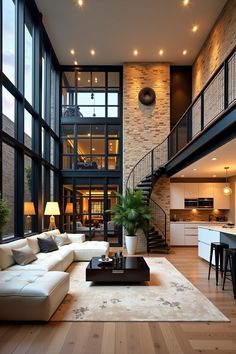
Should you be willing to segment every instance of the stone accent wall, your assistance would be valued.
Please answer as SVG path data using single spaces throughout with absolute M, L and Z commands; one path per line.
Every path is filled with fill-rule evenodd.
M 168 134 L 170 129 L 170 68 L 169 64 L 161 63 L 124 63 L 124 78 L 123 104 L 124 108 L 123 115 L 123 167 L 124 185 L 126 182 L 127 176 L 135 164 L 149 151 L 164 140 Z M 141 104 L 138 99 L 139 91 L 145 87 L 149 87 L 153 88 L 156 94 L 156 101 L 155 105 L 149 107 Z M 138 243 L 138 252 L 146 252 L 146 241 L 145 236 L 140 233 Z M 162 190 L 163 194 L 163 199 L 166 199 L 166 190 Z
M 210 78 L 214 72 L 220 65 L 229 54 L 236 45 L 236 0 L 229 0 L 223 10 L 210 33 L 206 41 L 202 47 L 193 65 L 193 90 L 192 88 L 193 100 Z
M 175 221 L 174 219 L 176 215 L 177 222 L 178 221 L 209 221 L 209 215 L 211 215 L 212 222 L 213 221 L 227 221 L 229 218 L 229 210 L 221 210 L 217 209 L 209 210 L 203 210 L 195 209 L 191 210 L 181 209 L 171 209 L 170 214 L 170 219 L 171 221 Z
M 162 176 L 162 177 L 158 179 L 154 186 L 152 193 L 151 198 L 155 201 L 163 208 L 167 215 L 167 228 L 166 233 L 167 231 L 167 241 L 171 240 L 170 239 L 170 178 L 166 177 L 167 176 Z

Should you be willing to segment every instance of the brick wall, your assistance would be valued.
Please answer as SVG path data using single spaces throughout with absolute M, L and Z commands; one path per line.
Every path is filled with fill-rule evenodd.
M 124 184 L 129 173 L 135 164 L 149 151 L 154 147 L 163 141 L 169 132 L 170 122 L 170 69 L 169 64 L 155 63 L 126 63 L 124 66 L 124 88 L 123 107 L 124 105 L 123 118 L 123 166 Z M 141 104 L 138 100 L 138 94 L 141 89 L 147 86 L 153 88 L 156 94 L 156 101 L 155 105 L 148 107 Z M 144 235 L 139 234 L 138 251 L 142 252 L 146 250 L 146 241 Z M 169 210 L 169 205 L 167 209 Z
M 210 33 L 206 41 L 202 47 L 193 65 L 193 100 L 202 88 L 210 78 L 214 72 L 220 65 L 236 45 L 236 0 L 229 0 L 224 8 L 217 21 Z

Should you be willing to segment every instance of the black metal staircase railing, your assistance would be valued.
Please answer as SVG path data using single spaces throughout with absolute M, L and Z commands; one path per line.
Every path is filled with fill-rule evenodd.
M 166 234 L 167 222 L 166 224 L 167 219 L 167 215 L 163 208 L 158 204 L 151 198 L 150 197 L 149 205 L 151 206 L 153 213 L 151 224 L 152 225 L 156 228 L 163 238 L 166 243 Z
M 135 189 L 138 187 L 141 188 L 147 177 L 157 177 L 161 175 L 165 169 L 166 164 L 178 154 L 189 144 L 212 124 L 218 120 L 228 109 L 236 104 L 236 49 L 235 47 L 222 64 L 215 72 L 174 127 L 164 141 L 145 154 L 136 164 L 129 173 L 126 183 L 126 188 Z M 160 218 L 155 219 L 156 226 L 158 230 L 164 230 L 163 235 L 166 241 L 166 215 Z M 149 202 L 154 207 L 154 211 L 160 216 L 160 208 L 165 213 L 163 209 L 151 200 L 149 198 Z M 152 195 L 150 190 L 149 196 Z

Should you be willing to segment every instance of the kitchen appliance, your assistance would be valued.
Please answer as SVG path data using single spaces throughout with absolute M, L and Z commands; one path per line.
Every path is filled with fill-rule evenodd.
M 197 203 L 197 208 L 200 209 L 213 209 L 214 207 L 214 198 L 198 198 Z
M 190 199 L 184 199 L 184 207 L 187 209 L 193 209 L 197 208 L 198 204 L 198 199 L 196 198 L 192 198 Z

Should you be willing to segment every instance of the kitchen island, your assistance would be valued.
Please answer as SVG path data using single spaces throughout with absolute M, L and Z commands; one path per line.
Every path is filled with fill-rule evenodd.
M 198 255 L 202 258 L 209 262 L 210 254 L 210 248 L 211 242 L 224 242 L 228 244 L 230 248 L 236 248 L 236 227 L 232 228 L 225 228 L 219 225 L 220 226 L 211 225 L 213 226 L 206 226 L 202 225 L 198 227 Z M 214 264 L 214 259 L 212 263 Z

